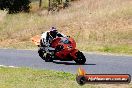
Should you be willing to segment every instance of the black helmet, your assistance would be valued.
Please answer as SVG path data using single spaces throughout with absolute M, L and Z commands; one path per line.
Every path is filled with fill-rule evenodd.
M 51 32 L 57 32 L 57 29 L 55 27 L 51 27 L 50 33 Z

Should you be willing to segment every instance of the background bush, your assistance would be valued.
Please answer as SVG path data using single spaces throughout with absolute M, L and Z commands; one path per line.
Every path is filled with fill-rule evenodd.
M 0 9 L 3 10 L 8 10 L 8 12 L 9 14 L 14 13 L 22 12 L 23 11 L 25 12 L 29 12 L 30 6 L 29 4 L 31 3 L 30 0 L 0 0 Z

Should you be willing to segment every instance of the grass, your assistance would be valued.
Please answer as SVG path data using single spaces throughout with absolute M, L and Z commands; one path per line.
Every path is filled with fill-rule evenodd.
M 78 44 L 78 48 L 79 48 L 84 51 L 95 52 L 95 51 L 98 52 L 113 53 L 118 54 L 124 54 L 131 55 L 132 53 L 132 49 L 131 45 L 126 45 L 128 44 L 124 45 L 123 44 L 121 45 L 115 45 L 117 44 L 113 45 L 111 44 L 101 45 L 97 44 L 99 45 L 95 44 L 89 44 L 86 46 L 85 46 L 82 44 Z
M 0 11 L 0 47 L 3 48 L 26 48 L 31 49 L 36 47 L 31 43 L 30 38 L 35 35 L 40 34 L 42 33 L 40 32 L 46 31 L 52 26 L 56 26 L 60 32 L 64 32 L 63 33 L 71 36 L 74 37 L 77 42 L 77 45 L 80 50 L 91 51 L 108 52 L 113 53 L 117 53 L 132 54 L 132 5 L 132 1 L 130 0 L 84 0 L 72 2 L 70 7 L 57 13 L 47 15 L 49 13 L 45 10 L 38 10 L 36 6 L 34 4 L 33 10 L 30 14 L 24 13 L 14 14 L 10 15 L 5 13 L 7 12 Z
M 131 88 L 132 86 L 131 84 L 114 84 L 110 85 L 102 84 L 87 84 L 83 86 L 78 85 L 75 79 L 76 77 L 76 75 L 69 73 L 53 71 L 43 70 L 35 70 L 27 68 L 14 68 L 0 67 L 0 88 L 108 88 L 106 87 L 115 88 Z

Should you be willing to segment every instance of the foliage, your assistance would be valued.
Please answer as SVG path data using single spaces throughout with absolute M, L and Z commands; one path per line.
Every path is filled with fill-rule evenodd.
M 69 0 L 51 0 L 50 3 L 51 1 L 50 10 L 53 11 L 59 11 L 59 9 L 68 7 L 69 5 Z
M 29 7 L 30 1 L 28 0 L 0 0 L 0 9 L 3 10 L 8 10 L 8 12 L 9 14 L 14 13 L 23 12 L 21 11 L 28 12 L 29 12 L 30 5 Z

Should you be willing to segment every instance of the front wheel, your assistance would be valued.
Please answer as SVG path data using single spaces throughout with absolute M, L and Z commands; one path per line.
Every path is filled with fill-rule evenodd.
M 86 60 L 86 59 L 83 53 L 79 51 L 76 53 L 77 58 L 75 60 L 76 63 L 79 64 L 85 64 Z

